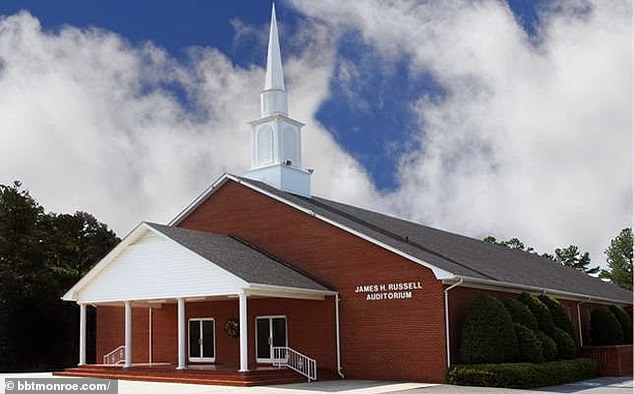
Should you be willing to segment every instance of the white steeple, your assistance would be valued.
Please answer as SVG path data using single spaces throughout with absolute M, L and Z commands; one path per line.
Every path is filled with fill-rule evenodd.
M 261 94 L 261 115 L 262 117 L 274 114 L 278 114 L 288 115 L 287 94 L 285 88 L 278 33 L 274 3 L 272 9 L 268 48 L 266 73 L 264 90 Z
M 244 175 L 249 178 L 261 181 L 284 191 L 305 196 L 310 196 L 310 176 L 312 172 L 301 168 L 301 128 L 303 124 L 288 117 L 288 104 L 284 81 L 275 10 L 273 3 L 268 48 L 266 74 L 264 88 L 260 96 L 261 106 L 261 114 L 260 118 L 250 123 L 252 127 L 252 150 L 251 169 Z

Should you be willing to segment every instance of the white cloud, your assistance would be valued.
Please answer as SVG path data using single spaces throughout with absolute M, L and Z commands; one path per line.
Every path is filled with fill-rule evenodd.
M 113 33 L 101 30 L 81 30 L 66 26 L 58 32 L 43 32 L 37 19 L 25 12 L 0 20 L 0 58 L 3 64 L 0 76 L 0 182 L 7 184 L 15 179 L 23 182 L 47 209 L 58 212 L 89 211 L 123 235 L 142 220 L 168 221 L 224 170 L 240 174 L 249 166 L 250 134 L 246 122 L 259 116 L 259 95 L 265 74 L 261 67 L 239 68 L 217 50 L 204 48 L 192 48 L 188 59 L 179 62 L 150 43 L 142 47 L 131 47 L 125 40 Z M 287 71 L 292 84 L 291 106 L 298 119 L 309 119 L 327 91 L 332 54 L 324 57 L 320 40 L 328 39 L 326 34 L 314 34 L 306 40 L 307 46 L 301 57 L 288 59 Z M 318 125 L 312 124 L 306 130 L 307 163 L 314 166 L 318 155 L 332 158 L 327 165 L 319 165 L 319 172 L 332 174 L 339 179 L 354 178 L 363 183 L 363 175 Z M 169 84 L 180 87 L 188 96 L 189 105 L 185 108 L 168 88 Z M 328 189 L 328 177 L 316 175 L 316 188 Z M 317 51 L 321 53 L 320 61 L 315 61 Z M 299 77 L 308 73 L 311 79 Z
M 632 68 L 631 3 L 626 1 L 604 1 L 555 4 L 543 11 L 538 39 L 530 40 L 518 25 L 507 6 L 499 1 L 464 2 L 460 1 L 434 2 L 328 1 L 312 2 L 296 0 L 292 3 L 303 12 L 332 26 L 331 31 L 358 30 L 365 41 L 387 58 L 408 55 L 413 73 L 429 72 L 448 94 L 442 100 L 428 100 L 423 94 L 413 105 L 420 119 L 419 148 L 402 155 L 399 175 L 400 189 L 386 197 L 394 212 L 419 221 L 477 237 L 493 234 L 505 239 L 515 235 L 544 252 L 573 242 L 590 251 L 597 264 L 605 259 L 602 252 L 619 229 L 632 223 Z

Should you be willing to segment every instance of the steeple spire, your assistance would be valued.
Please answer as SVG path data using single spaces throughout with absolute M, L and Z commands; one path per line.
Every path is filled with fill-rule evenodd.
M 269 38 L 265 84 L 264 90 L 285 90 L 284 80 L 278 34 L 275 9 L 275 4 L 273 3 L 272 7 Z
M 272 7 L 270 30 L 268 48 L 266 73 L 264 90 L 261 94 L 261 116 L 265 117 L 276 114 L 288 115 L 288 111 L 287 94 L 285 88 L 277 26 L 275 8 L 274 3 Z

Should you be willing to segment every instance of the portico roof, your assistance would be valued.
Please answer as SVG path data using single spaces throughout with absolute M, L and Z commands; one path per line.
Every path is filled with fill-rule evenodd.
M 258 250 L 239 238 L 227 235 L 196 231 L 150 223 L 141 223 L 115 248 L 61 298 L 82 303 L 102 303 L 132 300 L 148 300 L 182 298 L 232 296 L 239 294 L 297 298 L 318 298 L 337 293 L 327 286 L 293 268 L 290 264 Z

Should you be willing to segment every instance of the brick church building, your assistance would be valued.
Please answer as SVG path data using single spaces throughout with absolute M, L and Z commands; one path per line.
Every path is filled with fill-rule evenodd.
M 449 365 L 459 362 L 460 329 L 469 305 L 479 294 L 514 295 L 525 292 L 553 295 L 564 305 L 577 329 L 579 344 L 588 343 L 590 310 L 601 304 L 631 305 L 632 293 L 580 272 L 558 265 L 534 255 L 314 196 L 310 186 L 311 171 L 302 167 L 301 124 L 289 115 L 274 11 L 270 31 L 265 86 L 261 96 L 261 115 L 252 125 L 252 169 L 241 175 L 223 174 L 167 225 L 142 222 L 62 298 L 80 304 L 80 367 L 89 368 L 86 362 L 86 308 L 96 307 L 96 362 L 124 370 L 157 368 L 175 381 L 186 373 L 230 370 L 242 376 L 275 365 L 287 366 L 313 379 L 338 378 L 443 382 Z

